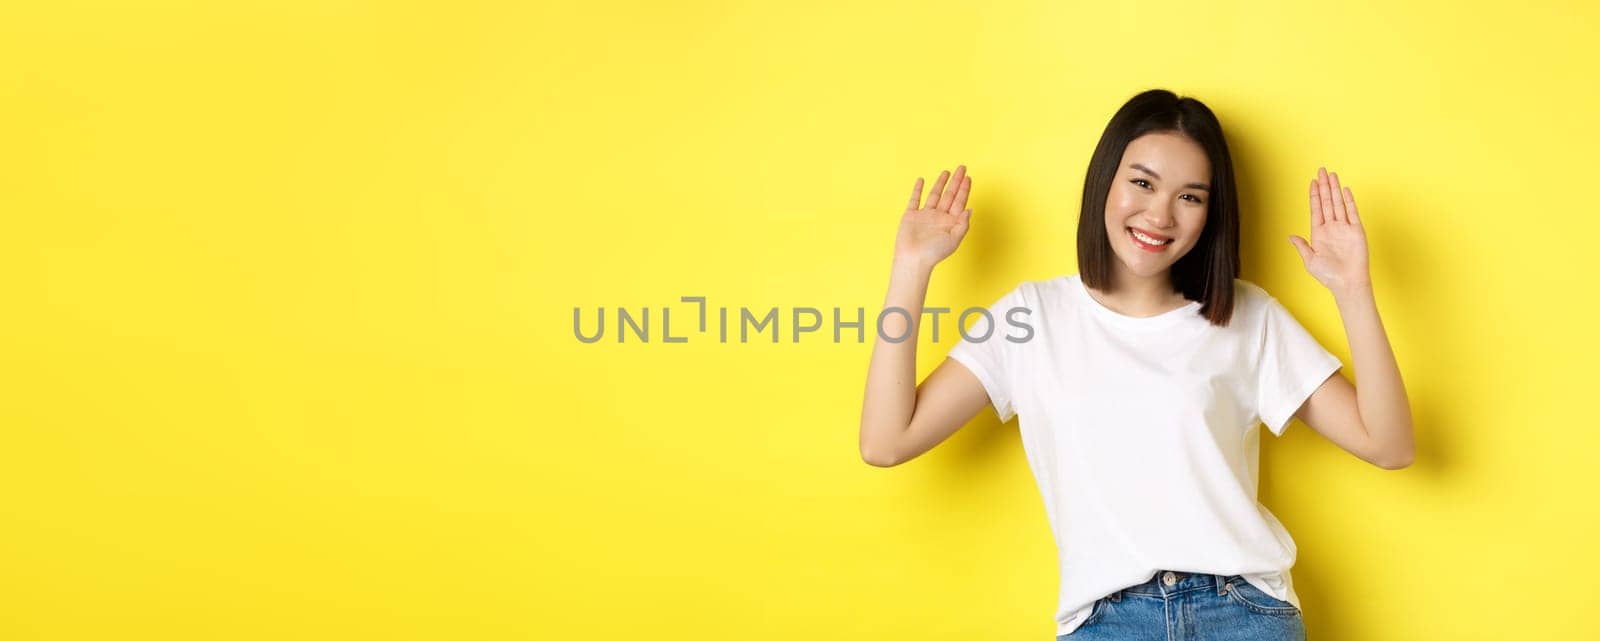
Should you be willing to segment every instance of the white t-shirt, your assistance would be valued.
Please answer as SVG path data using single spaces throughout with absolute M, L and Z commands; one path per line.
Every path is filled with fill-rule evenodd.
M 1060 577 L 1057 636 L 1076 630 L 1099 598 L 1150 579 L 1160 570 L 1243 576 L 1250 584 L 1299 608 L 1289 573 L 1298 549 L 1281 523 L 1257 500 L 1260 424 L 1279 436 L 1307 397 L 1342 365 L 1338 358 L 1322 347 L 1277 300 L 1249 281 L 1235 280 L 1235 308 L 1228 327 L 1215 327 L 1199 314 L 1199 301 L 1157 316 L 1140 318 L 1118 314 L 1091 298 L 1077 274 L 1021 284 L 988 308 L 994 320 L 979 319 L 966 334 L 982 342 L 958 341 L 948 354 L 980 379 L 1002 423 L 1018 415 L 1025 454 L 1041 493 L 1058 550 Z

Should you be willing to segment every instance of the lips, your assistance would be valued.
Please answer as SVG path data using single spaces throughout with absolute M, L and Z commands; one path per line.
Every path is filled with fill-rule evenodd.
M 1128 227 L 1127 232 L 1130 239 L 1136 247 L 1147 251 L 1156 252 L 1164 251 L 1165 247 L 1173 242 L 1173 238 L 1150 232 L 1146 230 Z

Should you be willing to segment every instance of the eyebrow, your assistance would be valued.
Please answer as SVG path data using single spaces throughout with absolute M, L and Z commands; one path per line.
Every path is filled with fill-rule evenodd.
M 1132 163 L 1130 167 L 1141 171 L 1159 180 L 1161 179 L 1160 175 L 1139 163 Z M 1209 192 L 1210 188 L 1209 185 L 1201 183 L 1186 183 L 1185 187 L 1203 190 Z

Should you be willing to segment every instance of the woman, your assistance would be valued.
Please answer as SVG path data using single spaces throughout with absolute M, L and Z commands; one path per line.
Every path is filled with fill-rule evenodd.
M 1078 233 L 1078 274 L 1022 283 L 991 305 L 989 312 L 920 385 L 915 384 L 916 329 L 932 268 L 956 249 L 969 228 L 971 178 L 962 166 L 940 174 L 924 204 L 919 177 L 900 225 L 885 307 L 904 308 L 909 314 L 886 314 L 871 358 L 862 413 L 860 449 L 873 466 L 895 466 L 928 451 L 991 404 L 1002 422 L 1019 415 L 1023 444 L 1058 546 L 1061 588 L 1056 619 L 1058 636 L 1089 639 L 1168 639 L 1176 630 L 1197 639 L 1304 639 L 1304 625 L 1289 573 L 1297 548 L 1279 521 L 1256 500 L 1260 424 L 1278 436 L 1295 417 L 1351 454 L 1384 469 L 1404 468 L 1412 460 L 1413 436 L 1407 397 L 1373 297 L 1363 230 L 1352 192 L 1324 169 L 1310 183 L 1311 238 L 1289 237 L 1311 275 L 1332 293 L 1342 316 L 1360 389 L 1338 373 L 1341 365 L 1271 295 L 1239 276 L 1238 194 L 1221 126 L 1205 104 L 1156 89 L 1136 95 L 1113 116 L 1092 156 L 1084 186 Z M 1027 331 L 994 326 L 997 317 Z

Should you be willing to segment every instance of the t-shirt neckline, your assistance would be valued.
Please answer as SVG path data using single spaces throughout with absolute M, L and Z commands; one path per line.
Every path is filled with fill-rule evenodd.
M 1068 277 L 1071 287 L 1094 313 L 1098 317 L 1121 326 L 1144 329 L 1151 328 L 1166 327 L 1187 317 L 1202 305 L 1199 301 L 1191 301 L 1180 307 L 1153 316 L 1143 317 L 1130 316 L 1117 312 L 1102 304 L 1091 295 L 1086 284 L 1082 282 L 1081 274 L 1074 274 Z

